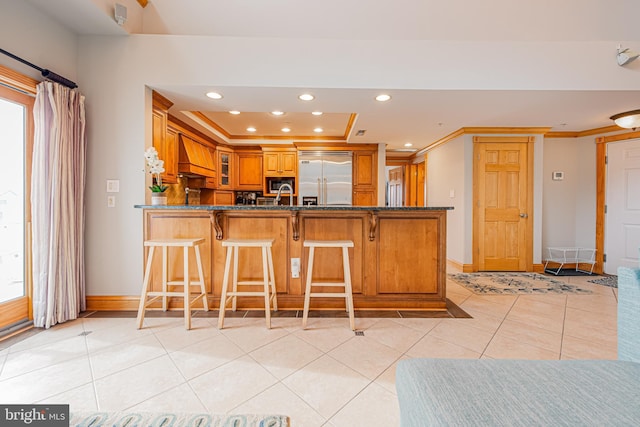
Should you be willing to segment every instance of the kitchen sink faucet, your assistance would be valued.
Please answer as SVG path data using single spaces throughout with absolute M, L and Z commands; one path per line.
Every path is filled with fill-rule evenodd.
M 290 206 L 293 206 L 293 190 L 291 186 L 291 185 L 284 183 L 279 187 L 276 198 L 275 199 L 275 204 L 279 204 L 281 197 L 281 195 L 283 188 L 287 187 L 289 190 L 289 196 Z

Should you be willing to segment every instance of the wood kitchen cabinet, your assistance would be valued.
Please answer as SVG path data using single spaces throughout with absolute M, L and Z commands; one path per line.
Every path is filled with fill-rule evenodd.
M 235 181 L 234 188 L 237 190 L 253 190 L 257 191 L 262 190 L 263 184 L 263 153 L 259 150 L 236 150 L 234 159 L 236 168 L 236 172 L 234 175 Z
M 178 173 L 178 142 L 177 133 L 168 127 L 168 109 L 174 104 L 155 91 L 152 94 L 153 103 L 152 114 L 152 135 L 153 145 L 157 150 L 159 159 L 164 161 L 164 167 L 165 171 L 161 176 L 163 184 L 172 184 L 177 183 Z
M 353 160 L 353 198 L 352 202 L 354 206 L 377 206 L 377 151 L 371 151 L 354 151 Z
M 279 148 L 263 147 L 263 171 L 265 177 L 271 177 L 275 176 L 280 177 L 296 177 L 297 173 L 297 152 L 296 148 Z
M 217 148 L 217 179 L 218 189 L 227 190 L 231 190 L 233 186 L 232 175 L 233 177 L 233 151 L 227 147 L 219 146 Z
M 425 208 L 397 209 L 381 207 L 375 210 L 365 207 L 334 210 L 294 207 L 289 210 L 259 206 L 248 208 L 204 206 L 194 209 L 177 210 L 166 207 L 145 210 L 144 239 L 201 236 L 206 240 L 201 250 L 210 307 L 219 307 L 226 252 L 222 244 L 227 239 L 275 239 L 272 247 L 279 310 L 301 310 L 304 304 L 305 268 L 298 277 L 292 277 L 290 258 L 299 258 L 302 265 L 308 265 L 308 251 L 302 246 L 306 240 L 351 240 L 355 245 L 348 249 L 355 310 L 446 310 L 446 217 L 448 208 Z M 328 248 L 315 254 L 313 276 L 322 282 L 336 282 L 342 278 L 341 254 L 337 248 Z M 262 265 L 259 256 L 244 256 L 238 267 L 239 280 L 249 280 L 261 277 Z M 316 298 L 311 303 L 311 310 L 344 310 L 344 298 Z M 239 310 L 264 309 L 264 297 L 246 297 L 238 300 Z M 178 250 L 169 250 L 169 262 L 179 275 L 182 271 L 182 258 Z M 159 256 L 152 266 L 155 280 L 161 273 Z M 170 302 L 170 308 L 178 308 L 182 302 L 179 297 Z M 339 291 L 328 288 L 329 293 Z M 196 261 L 190 256 L 190 263 Z
M 235 200 L 234 191 L 215 190 L 213 197 L 213 205 L 219 205 L 230 206 L 235 204 Z

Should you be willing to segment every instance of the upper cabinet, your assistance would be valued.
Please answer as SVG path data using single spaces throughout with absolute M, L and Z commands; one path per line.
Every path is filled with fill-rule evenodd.
M 263 147 L 263 169 L 265 177 L 271 176 L 296 177 L 297 173 L 297 152 L 296 148 L 285 148 Z
M 168 110 L 174 104 L 155 91 L 152 94 L 153 104 L 152 115 L 153 133 L 152 137 L 154 146 L 158 152 L 159 159 L 164 161 L 165 172 L 161 176 L 163 183 L 170 184 L 177 183 L 178 173 L 177 169 L 178 163 L 178 147 L 177 134 L 174 132 L 168 132 Z
M 217 153 L 217 171 L 218 189 L 225 189 L 229 190 L 232 189 L 233 183 L 232 179 L 233 173 L 233 150 L 226 147 L 218 146 Z
M 236 150 L 235 155 L 235 159 L 236 172 L 234 173 L 235 185 L 235 190 L 262 190 L 263 168 L 263 154 L 261 150 L 258 149 L 254 150 Z
M 366 151 L 354 151 L 353 164 L 353 205 L 358 206 L 373 206 L 377 205 L 377 151 Z

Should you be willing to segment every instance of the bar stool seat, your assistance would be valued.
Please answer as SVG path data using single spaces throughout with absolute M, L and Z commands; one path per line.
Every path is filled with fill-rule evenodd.
M 227 248 L 218 322 L 218 328 L 222 329 L 224 325 L 225 310 L 230 300 L 232 303 L 232 311 L 236 310 L 238 296 L 260 296 L 264 297 L 265 307 L 265 316 L 267 328 L 271 328 L 271 304 L 273 304 L 273 310 L 277 312 L 277 297 L 275 283 L 275 279 L 272 255 L 272 246 L 275 239 L 228 239 L 222 242 L 222 246 Z M 257 248 L 261 249 L 261 253 L 263 276 L 263 280 L 252 280 L 238 281 L 239 248 Z M 238 291 L 238 286 L 255 286 L 257 285 L 263 285 L 263 291 Z M 232 290 L 228 291 L 229 278 L 232 259 L 233 261 L 233 269 Z
M 182 297 L 184 301 L 184 311 L 185 327 L 188 331 L 191 327 L 191 311 L 193 303 L 201 298 L 204 311 L 208 311 L 208 304 L 204 281 L 204 277 L 199 246 L 205 242 L 205 238 L 172 238 L 168 239 L 154 239 L 144 241 L 144 246 L 149 248 L 143 282 L 137 318 L 138 329 L 142 328 L 145 312 L 150 304 L 162 297 L 162 310 L 166 311 L 168 307 L 168 297 Z M 168 247 L 183 247 L 183 280 L 169 280 Z M 151 269 L 155 247 L 162 247 L 162 270 L 161 291 L 149 291 Z M 198 281 L 191 281 L 189 273 L 189 248 L 193 248 L 195 253 L 198 277 Z M 201 292 L 191 299 L 191 285 L 199 285 Z M 182 286 L 182 291 L 176 291 L 171 289 L 178 286 Z M 152 298 L 147 300 L 148 296 Z
M 305 294 L 303 316 L 303 329 L 306 328 L 311 297 L 334 297 L 345 298 L 346 309 L 349 314 L 350 324 L 351 329 L 355 331 L 355 320 L 349 259 L 348 248 L 354 247 L 353 241 L 347 240 L 305 240 L 302 245 L 309 248 L 309 253 L 306 280 Z M 343 282 L 313 282 L 312 276 L 315 250 L 317 248 L 342 248 L 343 278 Z M 344 287 L 344 292 L 311 292 L 313 286 L 321 287 L 324 286 L 340 286 Z

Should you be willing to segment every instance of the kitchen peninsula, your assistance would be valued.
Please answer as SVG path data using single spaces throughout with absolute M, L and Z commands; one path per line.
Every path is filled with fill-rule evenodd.
M 207 240 L 201 248 L 206 286 L 212 307 L 218 308 L 226 254 L 221 242 L 228 238 L 274 238 L 273 253 L 278 304 L 280 310 L 299 310 L 303 308 L 304 284 L 307 252 L 303 247 L 303 240 L 348 239 L 354 242 L 350 257 L 355 310 L 446 310 L 445 282 L 446 278 L 446 214 L 450 207 L 431 207 L 321 206 L 170 205 L 166 206 L 136 205 L 144 211 L 144 239 L 192 237 L 202 237 Z M 337 249 L 328 249 L 316 254 L 314 265 L 314 280 L 336 281 L 342 277 L 342 267 Z M 240 280 L 255 280 L 261 278 L 260 256 L 243 259 L 239 267 Z M 344 301 L 334 298 L 314 298 L 312 309 L 344 309 Z M 264 301 L 258 297 L 246 297 L 238 300 L 238 307 L 245 309 L 263 309 Z M 182 258 L 176 253 L 169 253 L 173 271 L 182 272 Z M 156 259 L 153 271 L 160 275 L 160 262 Z M 299 261 L 300 269 L 292 268 L 292 260 Z

